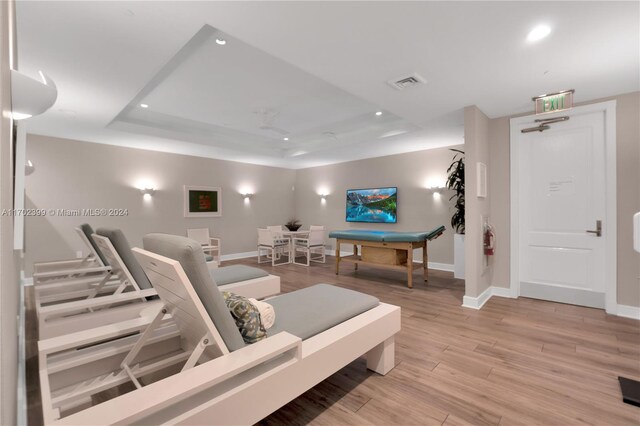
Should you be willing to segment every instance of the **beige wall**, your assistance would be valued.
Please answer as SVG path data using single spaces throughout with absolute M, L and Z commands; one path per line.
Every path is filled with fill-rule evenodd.
M 16 271 L 19 257 L 13 250 L 13 219 L 9 216 L 0 216 L 0 321 L 1 325 L 0 334 L 0 424 L 7 425 L 16 424 L 16 403 L 18 355 L 17 319 L 19 302 L 19 285 Z M 10 69 L 10 44 L 15 37 L 10 23 L 14 22 L 13 9 L 14 3 L 10 1 L 0 3 L 0 105 L 2 114 L 0 118 L 0 209 L 11 209 L 13 205 L 12 139 L 13 140 L 12 122 L 10 118 L 11 104 Z
M 73 230 L 79 223 L 88 222 L 94 227 L 111 226 L 122 228 L 133 247 L 141 244 L 142 237 L 149 232 L 162 232 L 185 235 L 187 228 L 209 227 L 213 236 L 221 237 L 223 254 L 256 251 L 257 227 L 284 223 L 294 215 L 294 192 L 295 171 L 284 169 L 96 144 L 32 135 L 28 135 L 27 156 L 35 165 L 36 171 L 26 178 L 26 207 L 42 209 L 125 208 L 130 212 L 127 217 L 29 217 L 26 221 L 26 240 L 25 273 L 30 277 L 33 262 L 37 261 L 76 257 L 76 250 L 86 250 Z M 183 185 L 222 186 L 222 218 L 183 218 Z M 150 201 L 144 200 L 142 194 L 134 186 L 138 181 L 149 179 L 157 190 Z M 256 194 L 247 205 L 239 192 L 245 188 Z
M 477 190 L 478 186 L 477 172 L 479 163 L 484 163 L 487 167 L 487 175 L 491 170 L 491 161 L 489 149 L 489 118 L 475 106 L 469 106 L 464 109 L 465 154 L 465 226 L 466 230 L 465 241 L 465 296 L 472 297 L 477 297 L 491 285 L 493 263 L 493 259 L 489 259 L 490 263 L 485 265 L 485 257 L 483 251 L 483 217 L 493 223 L 493 218 L 490 217 L 490 204 L 492 191 L 487 191 L 487 197 L 479 198 Z
M 490 120 L 489 131 L 489 147 L 490 165 L 488 175 L 488 191 L 491 197 L 490 214 L 491 225 L 494 226 L 496 235 L 495 254 L 492 259 L 493 265 L 492 286 L 510 288 L 509 268 L 510 262 L 510 236 L 509 232 L 510 226 L 510 142 L 509 136 L 510 126 L 508 116 Z
M 305 224 L 324 224 L 328 229 L 367 228 L 402 230 L 430 229 L 443 224 L 449 229 L 451 210 L 448 191 L 434 197 L 425 187 L 444 182 L 447 168 L 453 155 L 448 149 L 437 149 L 300 170 L 291 170 L 88 143 L 33 135 L 28 135 L 27 156 L 36 166 L 36 172 L 26 179 L 26 208 L 49 209 L 128 208 L 128 217 L 29 217 L 26 221 L 25 274 L 31 276 L 33 261 L 76 257 L 76 250 L 85 250 L 72 228 L 85 221 L 96 228 L 102 226 L 122 227 L 132 245 L 139 245 L 144 234 L 155 231 L 184 234 L 188 227 L 211 227 L 213 235 L 223 239 L 223 255 L 255 251 L 256 227 L 284 223 L 295 216 Z M 378 186 L 399 186 L 399 211 L 398 224 L 346 224 L 345 219 L 345 190 L 352 188 L 368 188 Z M 183 184 L 221 186 L 223 190 L 223 214 L 222 218 L 194 219 L 183 217 Z M 430 244 L 430 261 L 449 265 L 453 263 L 453 235 L 450 231 Z M 157 191 L 149 203 L 134 186 L 142 178 L 152 181 Z M 248 205 L 239 193 L 245 186 L 255 194 Z M 326 203 L 322 204 L 318 193 L 321 189 L 330 193 Z
M 332 165 L 298 170 L 296 176 L 296 210 L 297 216 L 305 226 L 312 224 L 324 225 L 328 230 L 347 229 L 373 229 L 414 231 L 431 229 L 444 224 L 448 229 L 443 235 L 429 244 L 429 261 L 451 265 L 453 261 L 453 233 L 450 226 L 450 218 L 453 211 L 448 200 L 451 195 L 450 191 L 445 190 L 443 194 L 434 196 L 426 187 L 437 184 L 443 185 L 446 179 L 446 171 L 454 154 L 446 148 L 416 152 L 348 162 Z M 345 222 L 345 198 L 347 189 L 384 187 L 387 186 L 398 186 L 398 224 L 383 224 L 349 223 Z M 329 193 L 325 203 L 321 202 L 319 192 Z M 336 240 L 326 240 L 334 249 Z M 421 260 L 421 254 L 416 251 L 417 258 Z
M 581 105 L 616 99 L 617 167 L 617 237 L 618 273 L 617 298 L 619 304 L 640 307 L 640 255 L 633 250 L 632 229 L 632 215 L 640 210 L 640 92 L 627 94 L 591 101 Z M 502 117 L 491 120 L 489 125 L 491 166 L 489 176 L 489 191 L 492 197 L 491 204 L 491 215 L 498 239 L 494 268 L 493 286 L 509 287 L 510 216 L 509 177 L 509 121 L 511 117 Z

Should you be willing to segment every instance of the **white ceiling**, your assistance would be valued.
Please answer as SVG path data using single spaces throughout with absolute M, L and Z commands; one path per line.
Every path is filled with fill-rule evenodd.
M 356 97 L 279 59 L 267 54 L 205 24 L 196 34 L 150 81 L 110 124 L 110 128 L 147 135 L 156 134 L 173 139 L 209 145 L 214 141 L 216 146 L 251 154 L 259 154 L 276 158 L 298 157 L 307 159 L 316 154 L 331 149 L 341 149 L 373 140 L 415 131 L 420 128 L 390 113 L 379 111 L 377 106 Z M 217 43 L 221 40 L 227 42 L 223 47 Z
M 634 2 L 323 2 L 19 2 L 17 7 L 19 70 L 33 76 L 42 68 L 56 83 L 60 95 L 52 110 L 28 120 L 28 132 L 95 142 L 293 168 L 299 168 L 463 143 L 462 107 L 475 104 L 492 118 L 532 110 L 531 96 L 569 88 L 576 89 L 576 102 L 640 90 L 640 3 Z M 428 80 L 425 85 L 403 91 L 394 90 L 385 82 L 415 72 Z M 531 45 L 525 35 L 540 22 L 552 27 L 550 37 Z M 222 36 L 228 41 L 225 46 L 216 45 L 215 38 Z M 379 117 L 372 114 L 379 109 L 385 113 Z M 150 104 L 148 109 L 139 108 L 140 103 Z

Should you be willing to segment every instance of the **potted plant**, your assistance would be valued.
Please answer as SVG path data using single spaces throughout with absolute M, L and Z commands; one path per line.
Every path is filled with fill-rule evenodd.
M 301 224 L 299 220 L 295 219 L 290 219 L 285 225 L 286 228 L 290 231 L 294 232 L 298 230 L 301 226 Z
M 451 226 L 455 232 L 454 239 L 454 278 L 464 278 L 465 260 L 464 254 L 465 224 L 465 179 L 464 174 L 465 170 L 464 155 L 464 151 L 456 149 L 451 149 L 451 151 L 456 152 L 447 171 L 448 175 L 446 183 L 446 188 L 455 192 L 449 200 L 455 200 L 454 205 L 455 211 L 451 219 Z

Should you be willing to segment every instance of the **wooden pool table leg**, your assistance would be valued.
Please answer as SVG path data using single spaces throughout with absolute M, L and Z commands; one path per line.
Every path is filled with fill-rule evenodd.
M 340 240 L 336 240 L 336 248 L 335 252 L 336 258 L 336 275 L 340 274 L 339 273 L 340 255 Z
M 424 281 L 427 282 L 428 280 L 428 258 L 427 245 L 426 240 L 422 249 L 423 251 L 423 265 Z
M 408 275 L 407 280 L 408 288 L 412 288 L 412 284 L 413 264 L 413 246 L 410 242 L 407 252 L 407 273 Z

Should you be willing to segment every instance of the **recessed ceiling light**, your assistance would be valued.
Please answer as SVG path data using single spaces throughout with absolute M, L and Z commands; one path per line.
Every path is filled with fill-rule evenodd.
M 284 137 L 283 139 L 284 141 L 288 141 L 290 139 L 288 137 Z
M 540 40 L 544 38 L 550 34 L 551 30 L 550 26 L 544 25 L 539 25 L 535 27 L 528 33 L 527 40 L 530 42 L 535 42 Z
M 222 38 L 216 38 L 216 43 L 219 45 L 224 45 L 226 44 L 226 40 Z
M 142 103 L 140 105 L 141 108 L 148 108 L 149 106 L 148 104 Z
M 378 111 L 374 114 L 377 116 L 381 116 L 382 115 L 382 111 Z

